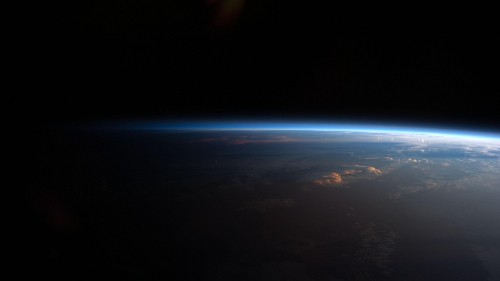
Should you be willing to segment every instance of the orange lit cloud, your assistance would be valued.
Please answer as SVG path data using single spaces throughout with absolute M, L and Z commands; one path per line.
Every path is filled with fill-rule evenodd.
M 381 170 L 376 168 L 372 166 L 367 166 L 357 165 L 353 165 L 356 167 L 364 169 L 367 172 L 371 174 L 378 175 L 384 174 L 383 173 Z
M 344 175 L 354 175 L 358 174 L 362 172 L 362 170 L 356 170 L 352 169 L 350 170 L 346 170 L 341 173 Z
M 320 179 L 314 181 L 314 183 L 319 185 L 326 186 L 338 185 L 349 181 L 355 178 L 354 176 L 361 174 L 361 176 L 370 174 L 375 175 L 380 175 L 384 173 L 381 170 L 371 166 L 354 165 L 357 169 L 351 169 L 345 170 L 341 172 L 332 172 L 328 175 L 324 176 Z
M 334 185 L 342 183 L 342 178 L 340 174 L 333 172 L 328 175 L 324 176 L 322 179 L 316 180 L 315 179 L 314 183 L 324 186 L 327 186 Z
M 367 167 L 367 171 L 372 174 L 379 175 L 383 174 L 382 173 L 382 171 L 374 167 Z

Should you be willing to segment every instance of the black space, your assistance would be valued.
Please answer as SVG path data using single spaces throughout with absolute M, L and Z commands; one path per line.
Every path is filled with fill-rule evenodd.
M 213 26 L 217 11 L 209 1 L 105 1 L 101 0 L 45 7 L 40 21 L 32 27 L 39 36 L 27 46 L 31 64 L 28 84 L 31 90 L 25 107 L 31 121 L 66 122 L 124 118 L 135 119 L 190 117 L 276 117 L 405 121 L 497 129 L 500 116 L 497 109 L 499 45 L 496 39 L 496 18 L 491 8 L 486 7 L 419 5 L 355 7 L 328 2 L 247 0 L 234 25 Z

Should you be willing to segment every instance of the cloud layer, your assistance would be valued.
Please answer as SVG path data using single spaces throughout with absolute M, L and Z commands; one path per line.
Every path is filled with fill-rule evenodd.
M 313 182 L 318 185 L 329 187 L 330 186 L 334 186 L 342 184 L 347 180 L 352 179 L 356 177 L 367 175 L 373 175 L 378 176 L 383 174 L 382 170 L 371 166 L 353 165 L 352 168 L 348 169 L 338 172 L 334 171 L 329 174 L 324 176 L 320 179 L 314 180 Z

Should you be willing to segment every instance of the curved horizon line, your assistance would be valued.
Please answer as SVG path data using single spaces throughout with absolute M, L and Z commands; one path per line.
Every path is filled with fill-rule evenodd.
M 296 122 L 274 121 L 193 121 L 176 121 L 124 122 L 107 124 L 105 125 L 101 124 L 96 127 L 108 129 L 164 131 L 298 131 L 339 132 L 343 131 L 347 132 L 388 133 L 417 133 L 446 136 L 462 137 L 466 138 L 485 139 L 500 141 L 500 133 L 496 133 L 463 129 L 437 128 L 439 127 L 426 126 L 382 124 L 379 122 L 368 123 L 364 122 Z

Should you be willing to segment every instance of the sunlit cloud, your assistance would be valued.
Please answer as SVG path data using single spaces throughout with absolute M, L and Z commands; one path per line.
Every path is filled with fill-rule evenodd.
M 325 176 L 321 179 L 316 180 L 313 182 L 319 185 L 326 186 L 337 185 L 341 183 L 342 183 L 342 179 L 341 175 L 335 172 L 333 172 Z
M 366 172 L 370 174 L 379 175 L 383 174 L 382 170 L 379 169 L 372 166 L 355 165 L 354 166 L 354 167 L 361 168 L 366 171 Z
M 362 172 L 362 170 L 356 169 L 358 170 L 354 169 L 349 169 L 351 170 L 346 170 L 341 173 L 344 175 L 354 175 L 358 174 Z
M 378 176 L 383 174 L 382 170 L 371 166 L 353 165 L 354 169 L 347 169 L 343 171 L 336 171 L 329 173 L 331 174 L 326 175 L 319 179 L 312 181 L 316 184 L 323 186 L 333 186 L 345 183 L 346 181 L 349 182 L 354 179 L 360 176 L 363 177 L 367 175 L 374 175 Z
M 382 173 L 382 171 L 381 170 L 374 167 L 367 167 L 367 171 L 372 174 L 379 175 L 383 174 Z

